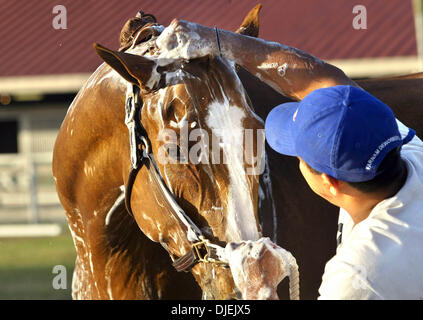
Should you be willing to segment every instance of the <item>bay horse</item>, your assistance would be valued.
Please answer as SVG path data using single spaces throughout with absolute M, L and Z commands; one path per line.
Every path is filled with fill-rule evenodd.
M 163 29 L 152 16 L 142 14 L 137 17 L 142 23 L 134 29 L 134 20 L 126 24 L 121 36 L 121 49 L 117 51 L 95 44 L 96 53 L 105 61 L 91 76 L 74 99 L 62 124 L 56 140 L 53 156 L 53 175 L 59 197 L 65 211 L 77 254 L 72 284 L 72 298 L 77 299 L 230 299 L 238 297 L 230 270 L 220 258 L 221 249 L 227 242 L 259 239 L 262 235 L 258 212 L 258 201 L 264 202 L 267 191 L 263 189 L 259 198 L 259 176 L 242 157 L 245 131 L 251 130 L 255 147 L 261 144 L 259 134 L 264 122 L 252 111 L 249 99 L 231 63 L 219 57 L 207 57 L 190 61 L 159 61 L 155 40 Z M 198 146 L 199 159 L 225 158 L 226 162 L 201 161 L 193 163 L 183 158 L 191 156 L 181 141 L 184 134 L 190 136 L 188 148 Z M 254 36 L 257 15 L 247 15 L 238 32 Z M 213 142 L 217 135 L 217 151 L 193 143 L 202 138 Z M 190 131 L 201 128 L 200 135 L 191 140 Z M 259 158 L 258 150 L 250 156 Z

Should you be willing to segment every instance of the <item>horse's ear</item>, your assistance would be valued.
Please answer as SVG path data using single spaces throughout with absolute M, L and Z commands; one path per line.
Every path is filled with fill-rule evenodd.
M 262 5 L 258 4 L 250 11 L 244 19 L 241 25 L 236 31 L 236 33 L 237 33 L 253 37 L 258 37 L 259 33 L 259 13 L 261 9 Z
M 143 86 L 147 83 L 151 76 L 153 68 L 155 68 L 155 62 L 147 58 L 140 56 L 112 50 L 102 46 L 101 44 L 94 43 L 94 48 L 99 56 L 109 65 L 116 71 L 124 78 L 128 81 L 134 84 Z

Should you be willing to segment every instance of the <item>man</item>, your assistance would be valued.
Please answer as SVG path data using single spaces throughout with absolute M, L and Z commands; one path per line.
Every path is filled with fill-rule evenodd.
M 178 57 L 190 59 L 206 55 L 220 55 L 239 64 L 284 95 L 301 102 L 287 103 L 274 108 L 267 117 L 265 127 L 267 141 L 272 148 L 282 154 L 298 157 L 300 171 L 313 191 L 328 201 L 341 208 L 339 220 L 343 226 L 342 237 L 335 256 L 327 263 L 319 291 L 321 299 L 423 299 L 423 150 L 423 144 L 412 129 L 407 128 L 396 119 L 389 107 L 361 89 L 339 69 L 299 50 L 279 44 L 182 21 L 174 20 L 156 41 L 165 57 Z M 237 285 L 243 286 L 242 279 L 234 279 Z

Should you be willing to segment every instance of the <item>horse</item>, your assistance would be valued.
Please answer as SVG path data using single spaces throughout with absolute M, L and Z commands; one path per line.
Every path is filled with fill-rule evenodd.
M 233 298 L 236 294 L 228 269 L 204 263 L 194 267 L 192 271 L 199 287 L 189 274 L 176 272 L 169 263 L 169 256 L 162 247 L 170 251 L 172 260 L 188 251 L 190 246 L 178 253 L 178 246 L 165 237 L 178 232 L 170 221 L 159 227 L 156 220 L 165 219 L 161 210 L 155 210 L 154 205 L 161 202 L 155 196 L 158 187 L 152 188 L 146 181 L 151 178 L 147 169 L 141 169 L 135 180 L 129 210 L 123 201 L 127 183 L 125 179 L 131 169 L 127 129 L 122 124 L 125 117 L 123 110 L 127 82 L 106 65 L 102 65 L 90 79 L 75 99 L 62 126 L 55 147 L 53 169 L 54 177 L 60 198 L 65 209 L 78 255 L 73 282 L 73 298 L 137 299 L 178 298 Z M 325 264 L 336 251 L 337 209 L 311 192 L 299 172 L 296 159 L 279 155 L 266 146 L 267 169 L 260 179 L 258 188 L 267 191 L 253 201 L 257 225 L 259 220 L 262 234 L 271 236 L 275 242 L 292 252 L 297 259 L 301 273 L 302 299 L 313 299 L 317 297 L 317 292 Z M 399 78 L 362 80 L 358 84 L 391 106 L 399 119 L 416 130 L 419 136 L 423 131 L 420 91 L 423 85 L 418 74 Z M 259 118 L 264 119 L 273 107 L 289 100 L 238 66 L 236 70 L 253 108 Z M 223 215 L 218 216 L 219 221 L 213 221 L 205 212 L 217 212 L 216 199 L 206 204 L 207 210 L 198 213 L 198 204 L 189 197 L 189 193 L 198 194 L 198 190 L 185 190 L 173 188 L 179 203 L 195 222 L 209 232 L 211 241 L 222 244 L 228 240 L 217 225 L 226 223 Z M 256 7 L 246 17 L 237 32 L 253 36 L 258 36 L 258 13 L 261 7 Z M 130 81 L 134 80 L 126 68 L 115 61 L 123 59 L 119 54 L 102 47 L 96 47 L 106 60 L 114 56 L 114 67 Z M 126 40 L 144 34 L 151 35 L 158 31 L 157 26 L 151 26 L 138 33 L 131 31 L 134 20 L 126 25 L 129 30 L 121 42 L 122 47 L 128 48 L 132 43 Z M 181 105 L 173 105 L 171 99 L 158 99 L 156 105 L 161 105 L 166 112 L 166 116 L 177 115 Z M 176 174 L 187 178 L 186 168 L 170 173 L 167 183 L 178 186 Z M 279 286 L 278 295 L 282 298 L 287 298 L 286 281 Z M 151 66 L 159 74 L 162 82 L 165 73 L 169 74 L 168 67 L 159 66 L 156 70 Z M 192 63 L 214 65 L 220 58 L 211 58 Z M 249 187 L 252 198 L 257 197 L 257 178 Z M 157 126 L 146 126 L 150 137 L 157 137 Z M 140 73 L 141 85 L 152 78 Z M 178 127 L 180 117 L 165 123 Z M 104 136 L 104 126 L 113 129 Z M 205 186 L 197 183 L 191 183 L 198 188 Z M 137 60 L 142 65 L 150 62 Z M 159 148 L 153 145 L 154 154 Z M 148 123 L 143 115 L 143 125 Z M 163 173 L 165 168 L 161 166 L 159 171 Z M 189 99 L 196 99 L 194 93 Z M 146 208 L 146 202 L 153 206 Z M 163 231 L 157 236 L 157 230 Z M 182 285 L 185 290 L 178 290 Z M 179 237 L 184 238 L 183 231 Z
M 54 148 L 52 170 L 58 196 L 64 209 L 77 254 L 72 282 L 72 298 L 77 299 L 230 299 L 239 297 L 226 261 L 222 257 L 222 248 L 229 242 L 260 239 L 262 233 L 258 213 L 259 200 L 266 199 L 260 193 L 259 171 L 243 155 L 244 132 L 252 131 L 253 149 L 251 159 L 261 159 L 256 147 L 264 142 L 259 133 L 263 131 L 263 122 L 253 111 L 248 97 L 231 63 L 220 57 L 208 57 L 187 61 L 159 59 L 155 41 L 163 29 L 152 16 L 141 13 L 137 19 L 126 24 L 121 35 L 121 48 L 117 51 L 95 44 L 95 51 L 105 62 L 91 75 L 70 106 L 57 136 Z M 253 36 L 256 31 L 257 8 L 244 19 L 238 32 Z M 206 141 L 212 141 L 212 148 L 207 148 Z M 197 161 L 185 161 L 193 155 Z M 267 195 L 268 191 L 261 189 L 262 194 Z
M 277 221 L 276 238 L 274 239 L 279 245 L 288 250 L 296 257 L 300 272 L 301 299 L 316 299 L 326 263 L 335 253 L 336 247 L 337 222 L 339 209 L 312 192 L 306 183 L 298 168 L 298 159 L 278 154 L 266 145 L 266 153 L 269 164 L 269 168 L 276 215 L 276 220 L 263 212 L 258 212 L 263 218 L 263 234 L 272 234 L 274 221 Z M 390 106 L 398 119 L 408 126 L 414 129 L 419 137 L 423 137 L 423 73 L 416 73 L 407 75 L 356 80 L 358 85 Z M 264 120 L 272 108 L 282 103 L 293 101 L 274 90 L 241 67 L 238 74 L 249 96 L 255 111 Z M 287 298 L 286 290 L 287 282 L 283 281 L 278 288 L 279 298 Z

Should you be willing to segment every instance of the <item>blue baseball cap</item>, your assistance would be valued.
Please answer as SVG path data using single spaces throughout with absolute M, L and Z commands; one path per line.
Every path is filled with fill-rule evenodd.
M 265 133 L 268 144 L 277 152 L 286 155 L 300 157 L 315 170 L 325 173 L 339 180 L 350 182 L 358 182 L 371 180 L 376 176 L 378 167 L 388 152 L 409 142 L 415 136 L 415 131 L 410 128 L 406 138 L 402 137 L 399 131 L 395 116 L 390 108 L 380 100 L 358 87 L 340 85 L 332 87 L 318 89 L 310 93 L 300 102 L 284 103 L 274 108 L 269 114 L 265 122 Z

